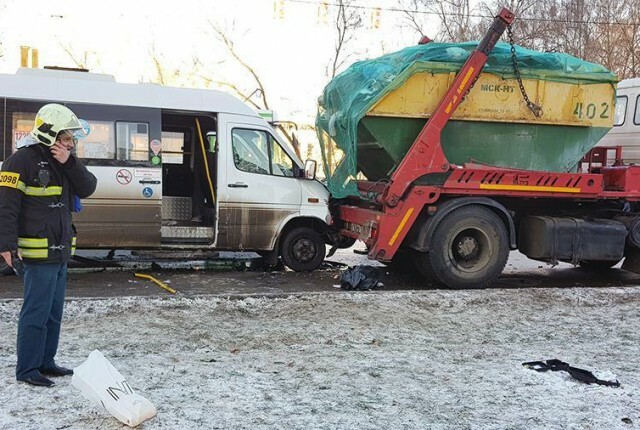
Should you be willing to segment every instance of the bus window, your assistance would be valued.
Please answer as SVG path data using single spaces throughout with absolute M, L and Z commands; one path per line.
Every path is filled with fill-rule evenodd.
M 240 170 L 252 173 L 268 174 L 276 176 L 285 176 L 292 177 L 294 173 L 294 162 L 279 144 L 272 135 L 263 131 L 243 129 L 233 129 L 232 134 L 233 141 L 232 146 L 235 166 Z
M 258 130 L 234 129 L 232 132 L 232 147 L 235 166 L 240 170 L 252 173 L 269 174 L 269 162 L 267 133 Z
M 143 123 L 117 122 L 117 160 L 149 161 L 149 129 L 148 124 Z
M 217 152 L 216 151 L 217 135 L 218 134 L 214 131 L 207 133 L 207 137 L 209 144 L 208 152 L 213 153 Z
M 185 133 L 181 132 L 167 131 L 162 131 L 162 151 L 161 155 L 163 164 L 183 164 L 184 158 Z
M 635 113 L 634 120 L 634 124 L 636 125 L 640 125 L 640 97 L 639 95 L 636 99 Z
M 620 126 L 624 124 L 626 114 L 627 104 L 627 96 L 618 96 L 616 99 L 615 109 L 614 116 L 614 126 Z
M 82 159 L 107 159 L 111 160 L 115 158 L 115 148 L 114 123 L 106 121 L 97 121 L 89 120 L 90 131 L 89 135 L 78 140 L 76 147 L 77 156 Z
M 278 144 L 272 136 L 270 136 L 271 150 L 272 174 L 278 176 L 285 176 L 292 177 L 294 173 L 293 170 L 294 165 L 293 161 L 280 145 Z
M 16 151 L 16 142 L 29 135 L 33 127 L 35 119 L 35 113 L 29 112 L 14 112 L 12 115 L 12 153 Z

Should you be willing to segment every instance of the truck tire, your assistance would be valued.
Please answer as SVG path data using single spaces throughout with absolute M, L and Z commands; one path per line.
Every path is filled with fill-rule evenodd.
M 614 266 L 619 263 L 620 260 L 611 261 L 601 260 L 583 260 L 579 262 L 580 267 L 586 270 L 596 272 L 606 271 L 610 269 Z
M 499 216 L 488 208 L 476 205 L 462 207 L 453 211 L 442 219 L 436 227 L 431 238 L 431 246 L 429 252 L 416 252 L 416 266 L 419 272 L 428 279 L 455 289 L 478 288 L 485 288 L 494 282 L 501 273 L 507 261 L 509 253 L 509 242 L 506 226 Z
M 285 265 L 296 272 L 311 271 L 319 267 L 325 258 L 326 250 L 326 246 L 320 234 L 311 228 L 305 227 L 298 227 L 287 232 L 282 242 L 281 255 Z

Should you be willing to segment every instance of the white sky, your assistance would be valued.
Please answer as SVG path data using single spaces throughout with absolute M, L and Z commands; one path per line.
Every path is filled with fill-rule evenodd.
M 20 64 L 20 46 L 24 45 L 39 49 L 39 65 L 75 66 L 65 48 L 79 59 L 87 58 L 86 64 L 92 71 L 114 75 L 119 82 L 154 81 L 155 73 L 150 53 L 154 49 L 166 70 L 179 69 L 183 73 L 172 85 L 203 87 L 203 80 L 188 76 L 194 56 L 199 59 L 208 78 L 234 83 L 250 93 L 256 86 L 212 33 L 211 22 L 226 30 L 243 60 L 252 66 L 263 81 L 271 108 L 277 110 L 280 118 L 289 117 L 301 122 L 315 117 L 316 101 L 328 79 L 325 71 L 332 57 L 335 33 L 331 23 L 337 8 L 329 6 L 328 23 L 318 23 L 318 7 L 320 0 L 284 0 L 284 18 L 280 19 L 274 12 L 274 5 L 280 0 L 241 0 L 212 2 L 195 0 L 183 0 L 179 2 L 152 2 L 114 0 L 107 2 L 91 2 L 76 0 L 0 0 L 0 39 L 4 56 L 0 60 L 0 73 L 14 73 Z M 348 59 L 349 64 L 360 59 L 374 57 L 415 43 L 418 35 L 403 22 L 401 13 L 382 10 L 378 30 L 370 27 L 372 10 L 363 9 L 363 26 L 352 49 L 357 52 Z M 377 0 L 358 4 L 387 8 L 399 6 L 395 0 Z

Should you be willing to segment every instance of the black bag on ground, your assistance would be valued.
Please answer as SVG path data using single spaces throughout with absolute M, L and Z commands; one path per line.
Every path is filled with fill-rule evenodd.
M 370 266 L 358 265 L 347 269 L 341 276 L 340 285 L 342 289 L 351 290 L 370 290 L 380 286 L 381 271 L 376 267 Z
M 620 383 L 617 381 L 608 381 L 599 379 L 591 372 L 587 370 L 573 367 L 568 364 L 557 359 L 552 359 L 545 362 L 541 361 L 526 362 L 521 364 L 530 369 L 540 372 L 545 372 L 549 370 L 554 371 L 565 371 L 570 374 L 571 377 L 585 383 L 614 387 L 620 387 Z

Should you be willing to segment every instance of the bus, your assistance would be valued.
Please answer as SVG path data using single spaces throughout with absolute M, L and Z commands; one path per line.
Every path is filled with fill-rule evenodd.
M 598 144 L 597 147 L 621 148 L 621 158 L 627 164 L 640 164 L 640 78 L 624 79 L 618 83 L 617 88 L 614 121 L 613 127 L 602 139 Z M 612 158 L 610 154 L 608 158 Z
M 65 104 L 80 118 L 87 134 L 77 141 L 75 153 L 98 179 L 97 191 L 82 203 L 83 209 L 73 217 L 78 233 L 78 248 L 99 249 L 208 249 L 238 251 L 254 251 L 264 256 L 268 264 L 275 264 L 279 256 L 293 271 L 311 271 L 324 261 L 331 218 L 328 205 L 329 192 L 316 178 L 316 162 L 312 160 L 303 163 L 274 127 L 246 104 L 230 95 L 220 91 L 166 87 L 148 83 L 134 84 L 117 83 L 112 76 L 71 70 L 22 68 L 12 75 L 0 75 L 0 139 L 0 163 L 16 150 L 16 142 L 31 132 L 36 112 L 46 103 Z

